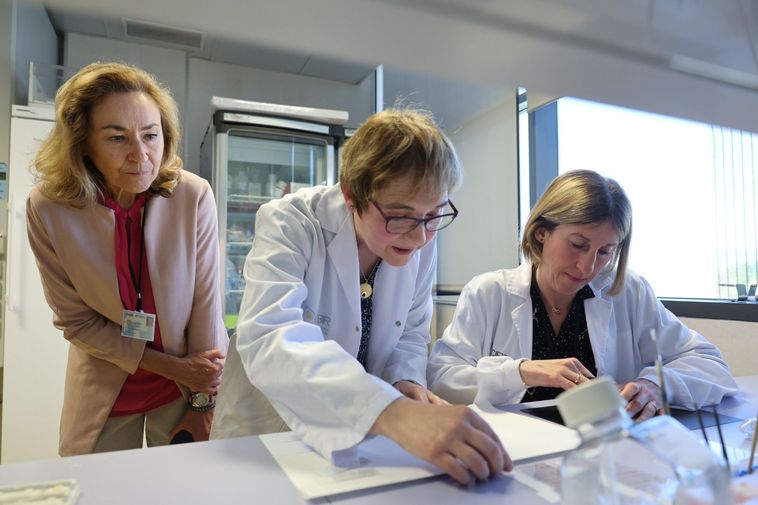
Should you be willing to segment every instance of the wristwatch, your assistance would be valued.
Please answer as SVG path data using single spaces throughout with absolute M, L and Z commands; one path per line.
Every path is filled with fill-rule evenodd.
M 205 412 L 210 410 L 214 408 L 215 404 L 211 401 L 211 397 L 209 394 L 200 392 L 191 392 L 189 399 L 189 408 L 194 411 L 199 412 Z

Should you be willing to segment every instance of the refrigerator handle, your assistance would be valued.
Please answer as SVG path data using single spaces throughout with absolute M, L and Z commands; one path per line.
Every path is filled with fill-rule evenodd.
M 20 312 L 20 307 L 19 303 L 22 298 L 21 287 L 21 274 L 24 270 L 23 262 L 26 260 L 22 250 L 26 241 L 28 241 L 26 234 L 26 222 L 25 209 L 20 209 L 12 197 L 9 202 L 10 214 L 8 235 L 14 237 L 14 240 L 9 241 L 9 252 L 7 260 L 8 265 L 11 261 L 15 262 L 15 272 L 8 272 L 5 300 L 7 309 L 16 313 Z

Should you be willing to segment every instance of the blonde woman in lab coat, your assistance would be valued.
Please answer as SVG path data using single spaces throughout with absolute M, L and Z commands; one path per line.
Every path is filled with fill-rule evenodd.
M 236 335 L 231 347 L 220 389 L 211 437 L 218 438 L 293 430 L 302 440 L 336 464 L 349 464 L 356 455 L 355 447 L 369 435 L 386 435 L 410 452 L 439 466 L 461 483 L 487 478 L 512 464 L 492 429 L 469 409 L 448 405 L 424 387 L 432 308 L 431 289 L 436 267 L 435 236 L 458 215 L 448 195 L 461 179 L 460 167 L 452 144 L 427 115 L 411 110 L 388 110 L 371 116 L 345 145 L 339 185 L 304 189 L 260 207 L 256 220 L 256 236 L 244 269 L 246 284 Z
M 738 389 L 718 349 L 692 330 L 686 327 L 658 301 L 647 281 L 626 269 L 632 230 L 632 208 L 623 190 L 615 181 L 591 171 L 574 171 L 556 177 L 536 204 L 525 227 L 522 249 L 527 261 L 516 269 L 492 271 L 473 278 L 462 291 L 453 320 L 433 349 L 428 370 L 430 389 L 454 403 L 488 402 L 498 404 L 551 399 L 559 393 L 600 375 L 611 375 L 620 385 L 629 413 L 641 420 L 654 416 L 662 410 L 662 395 L 654 364 L 657 351 L 650 332 L 656 332 L 662 355 L 667 393 L 672 404 L 690 408 L 713 404 Z

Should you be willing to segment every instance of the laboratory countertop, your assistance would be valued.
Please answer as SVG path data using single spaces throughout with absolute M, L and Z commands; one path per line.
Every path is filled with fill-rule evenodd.
M 78 481 L 81 490 L 78 505 L 152 503 L 194 505 L 250 503 L 304 504 L 309 503 L 337 503 L 347 505 L 434 503 L 438 505 L 466 503 L 502 505 L 504 496 L 512 503 L 541 505 L 547 503 L 532 490 L 519 482 L 511 475 L 501 475 L 489 481 L 468 487 L 459 486 L 446 476 L 310 501 L 303 499 L 256 436 L 239 438 L 54 459 L 41 461 L 0 465 L 0 485 L 6 485 L 74 478 Z M 758 375 L 737 378 L 742 391 L 735 397 L 726 399 L 719 407 L 719 413 L 742 418 L 755 417 L 758 405 Z M 725 439 L 729 445 L 744 446 L 749 442 L 739 430 L 739 422 L 722 426 Z M 716 440 L 715 426 L 707 432 Z M 518 410 L 522 406 L 513 406 L 507 410 Z

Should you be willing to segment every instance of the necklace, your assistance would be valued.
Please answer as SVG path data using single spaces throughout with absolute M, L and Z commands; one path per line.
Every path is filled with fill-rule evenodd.
M 374 266 L 368 276 L 365 278 L 361 272 L 362 283 L 360 285 L 360 297 L 363 299 L 367 299 L 371 297 L 373 293 L 373 288 L 372 286 L 374 277 L 378 267 L 381 262 L 381 258 L 376 261 Z

